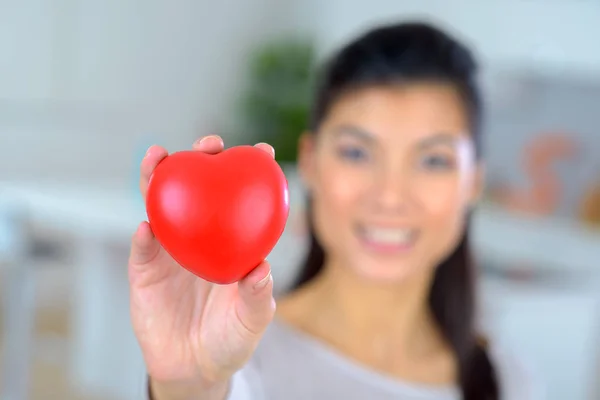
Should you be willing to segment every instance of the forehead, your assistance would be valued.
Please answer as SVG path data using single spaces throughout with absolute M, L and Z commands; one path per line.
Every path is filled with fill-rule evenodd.
M 437 83 L 420 83 L 407 85 L 372 87 L 353 91 L 342 96 L 333 105 L 323 126 L 326 130 L 341 125 L 357 127 L 381 139 L 391 139 L 396 138 L 400 140 L 417 139 L 434 134 L 446 134 L 462 136 L 468 133 L 468 120 L 465 105 L 456 89 L 449 84 Z

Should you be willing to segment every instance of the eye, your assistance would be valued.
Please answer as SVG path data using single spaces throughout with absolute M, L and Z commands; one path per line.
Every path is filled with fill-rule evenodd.
M 367 152 L 362 149 L 358 147 L 348 146 L 344 147 L 341 147 L 338 151 L 339 156 L 344 159 L 350 161 L 356 162 L 363 161 L 367 159 Z
M 446 170 L 454 168 L 454 163 L 451 157 L 446 156 L 442 155 L 427 155 L 421 160 L 421 164 L 424 168 L 434 170 Z

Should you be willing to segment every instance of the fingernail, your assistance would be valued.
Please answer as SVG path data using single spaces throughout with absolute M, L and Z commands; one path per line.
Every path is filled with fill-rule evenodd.
M 151 151 L 154 146 L 155 145 L 153 145 L 149 147 L 146 152 L 144 156 L 144 158 L 147 158 L 151 153 Z
M 218 139 L 218 136 L 216 135 L 209 135 L 204 137 L 203 137 L 199 139 L 194 143 L 197 145 L 199 145 L 207 140 L 212 139 Z
M 275 155 L 275 151 L 273 147 L 269 144 L 264 142 L 259 142 L 261 143 L 257 143 L 257 145 L 263 145 L 268 147 L 269 151 L 273 156 Z
M 271 273 L 269 272 L 266 276 L 256 283 L 255 283 L 254 287 L 253 287 L 256 291 L 261 290 L 267 286 L 272 279 Z

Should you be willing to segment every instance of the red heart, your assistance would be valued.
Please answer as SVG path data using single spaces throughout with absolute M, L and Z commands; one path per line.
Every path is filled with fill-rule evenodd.
M 279 165 L 265 151 L 252 146 L 235 146 L 215 155 L 194 151 L 184 151 L 175 153 L 162 160 L 155 169 L 150 179 L 146 201 L 148 220 L 156 237 L 166 251 L 183 267 L 205 280 L 220 284 L 228 284 L 240 280 L 263 261 L 272 250 L 283 232 L 289 212 L 289 198 L 287 181 Z

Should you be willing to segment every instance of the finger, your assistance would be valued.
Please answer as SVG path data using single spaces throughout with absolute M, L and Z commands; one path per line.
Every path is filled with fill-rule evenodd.
M 155 237 L 148 222 L 142 222 L 139 226 L 132 238 L 129 262 L 132 267 L 142 267 L 154 260 L 154 259 L 158 254 L 160 250 L 160 245 L 158 241 Z
M 193 149 L 197 151 L 201 151 L 210 154 L 216 154 L 224 150 L 224 144 L 223 140 L 220 136 L 216 135 L 209 135 L 211 136 L 206 136 L 199 139 L 193 144 Z
M 265 151 L 270 154 L 274 159 L 275 155 L 275 151 L 274 148 L 270 145 L 266 143 L 259 143 L 254 146 Z
M 236 305 L 237 315 L 244 328 L 250 333 L 256 335 L 261 335 L 273 318 L 275 311 L 275 302 L 273 298 L 273 282 L 269 263 L 265 261 L 238 283 L 238 289 L 239 297 Z
M 168 154 L 167 150 L 160 146 L 154 145 L 148 149 L 144 158 L 141 163 L 140 170 L 140 192 L 145 200 L 149 180 L 152 173 L 156 167 Z

